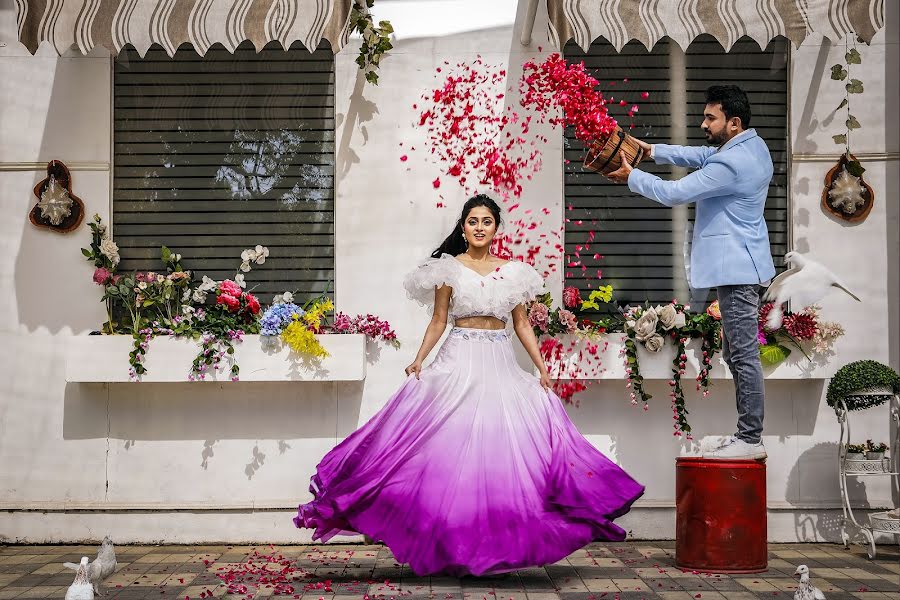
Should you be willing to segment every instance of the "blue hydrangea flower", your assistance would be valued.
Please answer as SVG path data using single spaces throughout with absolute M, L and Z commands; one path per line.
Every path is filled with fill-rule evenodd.
M 304 314 L 304 310 L 294 303 L 282 303 L 272 304 L 265 312 L 260 321 L 262 335 L 271 336 L 278 336 L 284 328 L 293 321 L 295 315 L 301 318 Z

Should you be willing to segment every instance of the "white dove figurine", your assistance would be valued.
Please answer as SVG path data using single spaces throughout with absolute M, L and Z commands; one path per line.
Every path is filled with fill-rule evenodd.
M 806 308 L 816 303 L 833 288 L 840 289 L 858 301 L 860 301 L 835 274 L 823 265 L 804 256 L 795 251 L 785 254 L 785 261 L 791 264 L 791 268 L 775 277 L 764 295 L 764 301 L 772 301 L 775 305 L 767 317 L 766 327 L 773 330 L 781 328 L 783 315 L 782 306 L 790 300 L 797 309 Z
M 93 587 L 88 578 L 87 570 L 88 566 L 88 557 L 82 557 L 80 564 L 77 566 L 77 570 L 74 582 L 68 588 L 65 596 L 65 600 L 94 600 L 94 592 Z
M 826 600 L 824 593 L 809 582 L 809 568 L 805 565 L 799 565 L 796 570 L 794 575 L 800 577 L 800 583 L 794 595 L 794 600 Z
M 111 575 L 116 570 L 117 562 L 114 547 L 110 538 L 107 535 L 103 540 L 95 558 L 87 567 L 87 572 L 88 578 L 93 586 L 93 590 L 97 595 L 101 595 L 99 585 L 102 581 Z M 64 563 L 64 566 L 71 569 L 77 569 L 81 566 L 73 563 Z

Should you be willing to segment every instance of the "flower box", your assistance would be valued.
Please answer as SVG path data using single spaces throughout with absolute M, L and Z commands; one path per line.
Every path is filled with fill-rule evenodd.
M 576 340 L 572 336 L 564 335 L 557 336 L 564 345 L 565 352 L 562 361 L 564 372 L 560 379 L 571 379 L 577 368 L 581 369 L 578 379 L 609 379 L 624 380 L 626 376 L 623 354 L 625 335 L 620 333 L 601 335 L 596 342 L 598 346 L 597 356 L 587 359 L 585 353 L 579 361 L 579 350 L 585 349 L 585 342 Z M 799 352 L 795 352 L 786 360 L 773 367 L 763 367 L 766 380 L 826 379 L 832 376 L 837 367 L 819 360 L 812 364 Z M 641 375 L 647 380 L 671 380 L 675 346 L 668 339 L 665 345 L 658 353 L 651 353 L 639 343 L 637 347 Z M 699 372 L 701 340 L 692 338 L 687 345 L 686 370 L 684 376 L 685 387 L 693 390 L 693 381 Z M 733 378 L 720 354 L 716 353 L 710 378 L 720 380 Z M 550 372 L 552 377 L 556 377 L 557 373 Z
M 235 357 L 240 367 L 240 381 L 362 381 L 366 374 L 366 336 L 362 334 L 326 334 L 316 336 L 330 355 L 320 360 L 298 355 L 276 338 L 268 338 L 257 335 L 245 335 L 243 341 L 235 343 Z M 133 337 L 126 335 L 78 335 L 66 339 L 66 381 L 85 383 L 110 382 L 129 382 L 129 353 L 133 347 Z M 147 373 L 140 378 L 143 383 L 186 382 L 194 359 L 200 348 L 200 342 L 183 338 L 157 337 L 150 341 L 145 362 Z M 205 381 L 232 382 L 227 367 L 218 373 L 209 373 Z M 223 368 L 229 363 L 223 359 Z

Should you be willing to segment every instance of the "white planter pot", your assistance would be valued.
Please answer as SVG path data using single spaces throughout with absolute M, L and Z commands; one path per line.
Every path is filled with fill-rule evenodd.
M 299 356 L 278 340 L 256 335 L 245 335 L 243 341 L 235 343 L 235 359 L 240 368 L 240 381 L 340 381 L 363 380 L 366 374 L 366 336 L 361 334 L 327 334 L 315 336 L 330 355 L 322 359 Z M 130 382 L 128 354 L 133 349 L 133 337 L 126 335 L 99 335 L 95 336 L 73 336 L 67 339 L 66 362 L 66 382 Z M 141 377 L 141 382 L 187 382 L 192 363 L 200 348 L 199 342 L 182 338 L 160 337 L 151 340 L 145 358 L 146 373 Z M 206 381 L 230 381 L 230 364 L 225 357 L 222 362 L 223 369 L 218 373 L 208 373 Z

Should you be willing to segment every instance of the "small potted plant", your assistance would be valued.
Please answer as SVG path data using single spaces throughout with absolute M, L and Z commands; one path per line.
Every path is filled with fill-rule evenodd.
M 847 449 L 846 460 L 865 460 L 866 445 L 864 444 L 848 444 Z
M 866 460 L 882 460 L 887 449 L 887 444 L 883 443 L 874 443 L 870 438 L 866 443 Z

